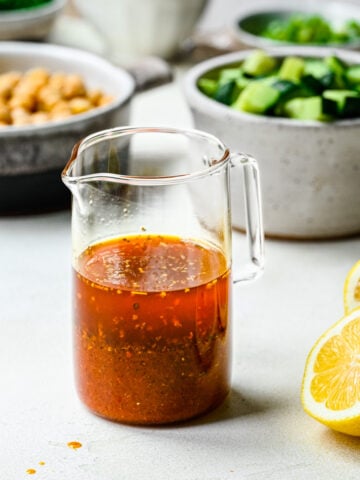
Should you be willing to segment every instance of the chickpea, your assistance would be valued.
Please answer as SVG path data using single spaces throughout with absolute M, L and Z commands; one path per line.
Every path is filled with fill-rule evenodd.
M 17 96 L 18 94 L 25 95 L 30 95 L 35 96 L 40 88 L 46 84 L 47 80 L 47 72 L 40 69 L 38 70 L 32 70 L 25 73 L 14 88 L 11 96 Z
M 60 111 L 52 112 L 51 113 L 51 119 L 54 120 L 62 120 L 68 118 L 72 116 L 72 114 L 70 110 L 69 111 L 63 110 L 58 110 Z
M 55 104 L 50 113 L 51 119 L 58 120 L 70 117 L 72 114 L 70 107 L 67 101 L 62 100 Z
M 68 102 L 64 100 L 60 100 L 53 106 L 51 110 L 51 114 L 62 112 L 67 112 L 71 115 L 71 111 L 70 107 L 69 102 Z
M 72 114 L 78 114 L 83 113 L 89 110 L 93 107 L 91 103 L 87 98 L 81 97 L 74 97 L 76 98 L 72 98 L 69 102 L 69 104 Z
M 17 126 L 23 126 L 31 124 L 31 120 L 29 115 L 28 117 L 19 117 L 14 119 L 12 123 L 12 125 Z
M 50 119 L 51 118 L 49 114 L 44 112 L 36 112 L 31 115 L 30 118 L 32 124 L 40 124 L 47 123 Z
M 48 81 L 48 85 L 55 90 L 56 90 L 62 93 L 63 87 L 65 83 L 66 79 L 66 75 L 64 73 L 60 72 L 55 72 L 49 77 Z
M 7 124 L 8 124 L 11 122 L 11 118 L 10 111 L 9 107 L 5 104 L 0 103 L 0 122 Z
M 14 94 L 8 103 L 9 103 L 10 108 L 17 108 L 19 107 L 25 109 L 29 112 L 33 110 L 35 108 L 36 100 L 34 96 L 31 92 L 19 92 L 15 94 Z
M 97 105 L 98 106 L 104 106 L 110 103 L 114 100 L 114 97 L 109 95 L 102 95 L 100 99 L 98 100 Z
M 62 100 L 60 93 L 56 90 L 46 85 L 40 89 L 37 95 L 37 100 L 39 109 L 48 112 L 52 110 L 56 104 Z
M 13 96 L 19 94 L 17 93 L 24 94 L 28 94 L 35 95 L 36 93 L 36 89 L 32 82 L 24 77 L 22 77 L 13 89 L 12 94 Z
M 42 68 L 33 68 L 35 69 L 28 70 L 23 77 L 24 81 L 33 86 L 33 88 L 37 90 L 41 87 L 47 84 L 49 79 L 49 73 L 46 69 Z
M 14 125 L 19 125 L 17 126 L 23 125 L 27 125 L 31 123 L 31 119 L 30 121 L 31 116 L 28 111 L 20 107 L 15 107 L 17 108 L 12 109 L 10 113 L 13 126 Z
M 102 91 L 99 89 L 93 89 L 88 92 L 87 97 L 94 106 L 97 106 L 99 102 L 103 95 Z
M 75 97 L 82 96 L 86 95 L 86 89 L 82 79 L 80 75 L 75 74 L 71 74 L 66 76 L 65 81 L 63 85 L 62 92 L 64 99 L 70 99 Z
M 0 74 L 0 98 L 7 99 L 11 96 L 11 93 L 13 89 L 17 84 L 21 78 L 21 74 L 18 72 L 12 71 L 6 73 Z

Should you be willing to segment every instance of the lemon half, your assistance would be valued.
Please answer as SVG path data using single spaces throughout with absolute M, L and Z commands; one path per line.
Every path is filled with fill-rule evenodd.
M 346 314 L 350 312 L 355 308 L 360 307 L 360 259 L 351 269 L 348 274 L 345 281 L 344 288 L 344 306 Z
M 301 398 L 304 409 L 311 416 L 320 422 L 337 431 L 356 436 L 360 436 L 360 307 L 346 315 L 338 322 L 327 330 L 317 341 L 308 356 L 304 373 Z

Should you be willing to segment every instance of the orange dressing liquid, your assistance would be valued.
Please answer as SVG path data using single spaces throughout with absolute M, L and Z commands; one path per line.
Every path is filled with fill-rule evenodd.
M 229 391 L 230 359 L 229 319 L 231 277 L 224 254 L 214 247 L 171 236 L 139 235 L 117 238 L 91 246 L 79 257 L 74 273 L 75 293 L 75 361 L 78 389 L 81 399 L 94 413 L 120 422 L 146 424 L 167 423 L 191 418 L 211 409 L 220 404 Z

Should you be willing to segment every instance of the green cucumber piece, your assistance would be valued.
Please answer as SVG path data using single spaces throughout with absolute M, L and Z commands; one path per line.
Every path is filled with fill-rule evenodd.
M 271 86 L 279 91 L 281 97 L 286 96 L 298 90 L 298 85 L 288 80 L 276 80 L 275 82 L 271 84 Z
M 239 89 L 239 91 L 242 91 L 252 80 L 247 77 L 245 77 L 243 73 L 235 80 L 236 82 L 236 84 Z
M 305 64 L 304 60 L 298 57 L 286 57 L 283 62 L 280 68 L 279 73 L 279 79 L 291 81 L 295 83 L 299 83 L 304 71 Z
M 331 89 L 335 86 L 335 75 L 333 72 L 329 72 L 329 73 L 319 78 L 307 74 L 302 77 L 301 82 L 304 87 L 315 94 L 321 94 L 324 90 Z
M 219 85 L 219 86 L 213 97 L 215 100 L 224 104 L 229 105 L 233 102 L 235 98 L 237 98 L 239 91 L 237 88 L 236 84 L 237 83 L 233 80 L 221 85 Z
M 335 75 L 334 84 L 338 89 L 344 89 L 347 87 L 346 76 L 347 67 L 345 63 L 336 56 L 330 56 L 325 58 L 325 63 L 334 74 Z
M 305 75 L 301 78 L 301 82 L 305 89 L 309 90 L 311 92 L 316 95 L 321 94 L 325 89 L 325 87 L 321 81 L 315 77 L 311 75 Z
M 263 76 L 268 74 L 272 72 L 276 68 L 277 64 L 276 60 L 268 55 L 264 52 L 260 50 L 256 50 L 244 60 L 242 67 L 244 73 L 250 76 Z
M 233 106 L 233 108 L 251 113 L 260 114 L 265 112 L 274 106 L 280 97 L 280 92 L 272 87 L 259 81 L 248 84 L 240 94 Z
M 203 77 L 198 80 L 197 85 L 201 92 L 208 96 L 213 97 L 218 88 L 218 81 L 212 79 L 206 78 Z
M 290 100 L 284 104 L 284 112 L 288 117 L 301 120 L 323 120 L 322 107 L 322 100 L 320 96 L 313 96 L 315 97 L 301 98 L 295 98 Z
M 330 105 L 331 101 L 336 104 L 336 116 L 339 118 L 352 118 L 360 116 L 360 95 L 358 92 L 351 90 L 328 90 L 323 92 L 323 96 L 325 105 L 324 108 L 330 109 L 335 107 Z
M 273 88 L 279 89 L 280 93 L 280 97 L 275 108 L 273 113 L 277 116 L 284 116 L 283 109 L 284 104 L 291 99 L 296 98 L 300 98 L 314 96 L 314 93 L 304 86 L 302 83 L 298 84 L 285 80 L 279 80 L 272 84 Z
M 324 88 L 325 89 L 329 89 L 335 86 L 335 75 L 334 73 L 329 71 L 328 73 L 319 78 L 319 81 L 323 84 Z
M 236 68 L 226 68 L 221 70 L 219 76 L 219 84 L 224 84 L 229 82 L 230 81 L 235 80 L 240 77 L 242 73 L 242 69 L 238 67 Z
M 360 65 L 354 65 L 350 67 L 349 67 L 346 72 L 346 78 L 350 84 L 355 85 L 356 85 L 360 84 Z
M 330 69 L 329 68 L 324 61 L 316 59 L 306 59 L 305 62 L 303 75 L 311 75 L 316 78 L 319 79 L 330 73 Z
M 344 75 L 347 69 L 347 65 L 341 60 L 337 57 L 333 55 L 325 58 L 325 63 L 329 68 L 332 71 L 336 74 L 339 74 Z
M 336 101 L 332 99 L 328 98 L 322 96 L 322 111 L 324 115 L 332 117 L 338 117 L 338 105 Z
M 353 118 L 360 117 L 360 95 L 356 97 L 354 96 L 349 96 L 345 98 L 344 106 L 343 107 L 342 116 L 345 118 Z
M 347 97 L 358 97 L 359 95 L 358 93 L 352 90 L 325 90 L 323 93 L 323 97 L 327 99 L 331 100 L 337 103 L 337 108 L 339 116 L 340 115 L 342 115 L 345 103 L 345 101 Z

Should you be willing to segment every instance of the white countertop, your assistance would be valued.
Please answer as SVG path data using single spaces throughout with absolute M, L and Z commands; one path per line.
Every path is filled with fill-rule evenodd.
M 290 242 L 270 240 L 266 242 L 266 269 L 262 278 L 254 283 L 234 288 L 234 337 L 233 388 L 231 395 L 222 407 L 208 416 L 176 427 L 146 428 L 126 426 L 109 422 L 94 416 L 82 407 L 74 390 L 72 374 L 70 285 L 70 213 L 66 211 L 42 215 L 0 218 L 0 339 L 0 479 L 19 480 L 27 478 L 26 470 L 33 467 L 38 472 L 29 478 L 44 480 L 213 480 L 244 479 L 268 480 L 311 479 L 358 479 L 360 440 L 333 433 L 303 413 L 299 398 L 301 380 L 306 356 L 316 338 L 342 315 L 342 287 L 347 271 L 359 257 L 360 238 L 328 242 Z M 140 95 L 134 100 L 132 122 L 137 123 L 170 124 L 178 126 L 191 126 L 190 116 L 177 84 L 171 84 Z M 234 248 L 245 247 L 244 236 L 235 232 Z M 79 441 L 84 446 L 76 451 L 66 447 L 69 441 Z

